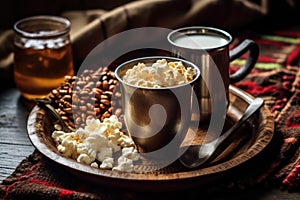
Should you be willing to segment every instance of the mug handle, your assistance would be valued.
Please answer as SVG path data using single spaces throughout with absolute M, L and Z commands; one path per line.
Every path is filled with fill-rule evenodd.
M 241 80 L 247 76 L 250 72 L 254 66 L 257 60 L 259 53 L 259 48 L 257 44 L 253 41 L 248 39 L 246 39 L 236 47 L 229 52 L 229 58 L 230 62 L 238 58 L 248 51 L 249 51 L 249 56 L 245 64 L 237 71 L 234 74 L 230 75 L 230 84 L 235 83 Z

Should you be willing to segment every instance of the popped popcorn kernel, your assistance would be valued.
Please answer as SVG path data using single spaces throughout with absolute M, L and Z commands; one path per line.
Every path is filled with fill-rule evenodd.
M 132 139 L 121 131 L 122 124 L 114 114 L 108 118 L 105 118 L 103 122 L 98 119 L 87 119 L 85 128 L 80 128 L 74 132 L 66 132 L 59 130 L 53 131 L 52 136 L 58 144 L 56 149 L 65 156 L 75 159 L 78 162 L 89 165 L 92 167 L 104 169 L 111 169 L 129 172 L 133 170 L 133 161 L 138 160 L 138 154 Z M 114 161 L 113 154 L 121 150 L 122 154 L 118 159 L 118 165 L 114 167 Z M 101 162 L 100 167 L 97 161 Z
M 133 168 L 133 162 L 132 160 L 125 157 L 126 156 L 122 156 L 118 158 L 118 164 L 117 166 L 112 168 L 112 170 L 117 171 L 131 172 Z
M 103 149 L 102 147 L 97 155 L 97 159 L 102 162 L 107 158 L 111 158 L 113 154 L 113 149 L 111 148 L 103 147 Z
M 113 158 L 109 157 L 105 159 L 104 159 L 100 166 L 101 169 L 112 169 L 113 168 L 113 164 L 114 162 Z
M 99 165 L 95 162 L 93 162 L 93 164 L 92 162 L 90 166 L 94 168 L 99 168 Z
M 93 162 L 90 157 L 86 154 L 80 154 L 77 159 L 77 163 L 78 162 L 86 164 L 91 164 L 91 162 Z
M 186 67 L 179 61 L 169 62 L 165 59 L 158 60 L 150 66 L 145 65 L 144 63 L 139 63 L 132 68 L 126 71 L 125 75 L 123 76 L 123 80 L 128 83 L 137 86 L 152 88 L 157 88 L 174 86 L 184 84 L 189 82 L 193 80 L 195 74 L 194 70 L 190 67 Z

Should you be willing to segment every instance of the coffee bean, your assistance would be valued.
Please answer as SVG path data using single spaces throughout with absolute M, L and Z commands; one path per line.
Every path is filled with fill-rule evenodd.
M 71 95 L 68 94 L 64 96 L 63 95 L 62 100 L 66 101 L 71 102 Z M 69 92 L 68 91 L 68 93 L 69 93 Z
M 74 128 L 77 127 L 84 127 L 87 118 L 96 117 L 102 121 L 113 114 L 119 117 L 122 117 L 121 100 L 121 94 L 117 86 L 118 82 L 113 71 L 106 67 L 97 69 L 97 71 L 91 70 L 84 70 L 80 76 L 66 76 L 64 81 L 59 88 L 52 90 L 48 97 L 52 100 L 52 104 L 62 117 L 65 122 Z
M 110 85 L 108 89 L 109 91 L 113 92 L 114 91 L 116 86 L 114 85 Z
M 110 101 L 106 99 L 101 99 L 100 102 L 101 103 L 107 106 L 111 105 L 110 104 Z
M 104 79 L 102 87 L 104 90 L 108 90 L 109 87 L 108 82 L 109 81 L 105 80 Z
M 104 104 L 100 103 L 99 107 L 103 110 L 107 109 L 106 108 Z
M 72 114 L 72 108 L 70 106 L 69 108 L 65 108 L 64 111 L 66 114 Z
M 85 106 L 81 106 L 79 107 L 81 111 L 86 111 L 87 109 L 87 107 Z

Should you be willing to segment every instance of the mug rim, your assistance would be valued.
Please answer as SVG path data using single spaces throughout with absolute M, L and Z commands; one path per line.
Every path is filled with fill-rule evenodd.
M 200 69 L 193 63 L 189 61 L 182 59 L 174 57 L 164 56 L 148 56 L 144 57 L 141 57 L 129 60 L 119 65 L 115 70 L 115 75 L 116 77 L 121 83 L 126 85 L 132 87 L 139 89 L 152 90 L 168 90 L 182 87 L 193 84 L 200 76 Z M 166 59 L 168 62 L 173 61 L 180 61 L 184 64 L 188 64 L 188 65 L 193 67 L 194 72 L 196 72 L 195 76 L 194 76 L 193 80 L 183 84 L 165 87 L 156 88 L 150 87 L 138 86 L 128 83 L 121 78 L 119 74 L 119 73 L 123 67 L 128 66 L 126 65 L 133 63 L 137 63 L 131 66 L 137 65 L 139 61 L 148 60 L 152 60 L 152 59 L 156 61 L 156 60 L 161 59 Z M 127 68 L 130 69 L 132 68 Z
M 188 50 L 203 50 L 210 51 L 220 49 L 230 45 L 229 44 L 233 41 L 233 38 L 231 34 L 224 30 L 218 28 L 206 26 L 190 26 L 188 27 L 184 27 L 176 29 L 172 31 L 167 35 L 167 39 L 169 43 L 178 48 L 182 48 Z M 213 35 L 217 34 L 223 38 L 227 41 L 227 43 L 219 46 L 209 48 L 193 47 L 189 47 L 181 45 L 179 45 L 173 41 L 183 34 L 187 35 L 191 35 L 196 33 L 200 33 L 203 35 L 207 34 L 208 32 L 206 31 L 208 31 L 211 33 L 216 33 L 214 34 L 209 34 L 211 35 Z

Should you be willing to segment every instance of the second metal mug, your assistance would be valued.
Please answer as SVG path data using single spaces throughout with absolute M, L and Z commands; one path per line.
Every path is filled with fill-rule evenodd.
M 195 89 L 198 96 L 200 111 L 200 120 L 203 121 L 210 119 L 212 112 L 212 100 L 217 101 L 216 104 L 225 103 L 225 107 L 229 105 L 229 84 L 237 82 L 243 79 L 249 73 L 256 63 L 259 53 L 258 45 L 253 40 L 246 39 L 235 48 L 230 51 L 229 46 L 233 39 L 231 35 L 226 31 L 210 27 L 197 26 L 195 27 L 188 27 L 182 28 L 172 31 L 168 34 L 168 42 L 171 44 L 173 56 L 187 60 L 195 64 L 199 67 L 201 73 L 201 77 Z M 229 63 L 247 52 L 249 50 L 249 56 L 246 63 L 237 71 L 231 75 L 229 73 Z M 225 87 L 219 87 L 221 82 L 217 82 L 218 78 L 218 72 L 222 79 L 221 84 Z M 225 96 L 220 95 L 220 90 L 225 90 Z M 218 70 L 213 70 L 215 68 Z

